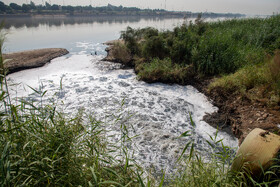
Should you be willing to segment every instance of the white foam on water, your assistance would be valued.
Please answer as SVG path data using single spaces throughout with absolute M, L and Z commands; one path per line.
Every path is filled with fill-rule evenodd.
M 104 51 L 106 47 L 105 45 L 99 43 L 87 42 L 75 42 L 77 43 L 73 44 L 77 48 L 79 52 L 72 52 L 72 54 L 90 54 L 94 55 L 96 53 L 99 55 L 105 55 L 105 51 Z M 69 51 L 73 51 L 73 49 L 72 49 Z
M 129 132 L 131 136 L 138 135 L 130 146 L 135 152 L 135 157 L 144 167 L 149 168 L 153 167 L 157 170 L 167 168 L 167 171 L 171 171 L 175 164 L 176 158 L 188 140 L 192 140 L 197 144 L 196 148 L 207 155 L 210 149 L 205 140 L 210 140 L 209 135 L 213 136 L 217 130 L 202 120 L 204 115 L 219 110 L 211 104 L 204 95 L 191 86 L 169 85 L 160 83 L 150 84 L 137 80 L 134 72 L 130 69 L 128 70 L 120 69 L 120 65 L 108 62 L 104 62 L 100 61 L 103 56 L 95 56 L 84 54 L 80 54 L 74 54 L 69 57 L 60 57 L 55 59 L 44 67 L 17 72 L 8 76 L 8 82 L 10 85 L 10 92 L 12 97 L 24 97 L 31 100 L 39 100 L 39 98 L 27 85 L 37 89 L 47 90 L 44 100 L 45 103 L 56 94 L 59 101 L 64 103 L 60 108 L 65 112 L 70 114 L 78 112 L 79 108 L 84 108 L 87 113 L 94 114 L 97 118 L 104 119 L 106 114 L 121 114 L 125 117 L 134 114 L 130 119 L 122 119 L 124 123 L 134 127 Z M 238 143 L 236 139 L 222 132 L 218 134 L 218 138 L 223 138 L 226 145 L 237 147 Z M 118 125 L 112 125 L 107 128 L 113 136 L 112 140 L 118 140 L 120 134 Z M 189 129 L 193 136 L 186 138 L 178 138 L 181 134 Z M 191 115 L 196 126 L 191 126 L 189 113 Z M 123 109 L 119 110 L 122 100 L 124 103 Z M 60 91 L 60 85 L 62 81 L 62 88 Z

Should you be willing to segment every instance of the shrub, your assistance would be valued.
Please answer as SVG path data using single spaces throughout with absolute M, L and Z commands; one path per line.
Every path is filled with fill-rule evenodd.
M 192 67 L 190 66 L 182 66 L 177 64 L 173 64 L 171 60 L 172 59 L 167 58 L 162 60 L 155 58 L 148 63 L 140 63 L 137 68 L 139 72 L 138 75 L 139 79 L 149 82 L 156 82 L 160 81 L 161 82 L 172 83 L 176 82 L 177 83 L 184 84 L 190 80 L 192 79 L 190 79 L 193 75 Z
M 252 99 L 262 99 L 267 98 L 267 103 L 265 104 L 272 105 L 279 105 L 280 99 L 280 62 L 279 53 L 277 52 L 274 57 L 269 59 L 262 63 L 248 65 L 234 73 L 229 75 L 226 75 L 220 78 L 217 78 L 214 82 L 210 84 L 209 89 L 211 90 L 220 87 L 228 91 L 236 91 L 242 94 L 244 94 L 248 97 Z
M 115 61 L 122 63 L 126 65 L 130 65 L 130 63 L 132 60 L 131 52 L 130 51 L 126 46 L 127 45 L 125 45 L 120 42 L 116 42 L 116 44 L 115 42 L 113 46 L 112 53 L 113 57 L 117 60 Z
M 142 53 L 145 58 L 147 59 L 151 59 L 156 57 L 157 58 L 162 59 L 169 55 L 165 40 L 160 36 L 153 36 L 148 39 L 150 40 L 145 41 L 145 43 L 143 45 Z
M 127 48 L 130 49 L 130 50 L 133 55 L 138 53 L 139 51 L 137 43 L 137 38 L 136 36 L 137 32 L 133 29 L 131 27 L 127 27 L 126 31 L 122 31 L 121 34 L 120 38 L 124 40 L 126 45 L 127 45 Z
M 191 51 L 193 46 L 192 45 L 188 40 L 175 40 L 170 50 L 170 56 L 172 60 L 174 63 L 183 64 L 191 64 L 191 60 L 192 56 Z
M 144 33 L 141 35 L 145 35 L 141 37 L 145 38 L 143 39 L 148 39 L 154 36 L 158 36 L 159 35 L 159 31 L 155 28 L 150 27 L 146 27 L 146 28 L 140 30 L 141 33 Z
M 267 69 L 263 66 L 251 65 L 252 66 L 247 66 L 233 74 L 228 75 L 221 77 L 223 78 L 218 79 L 213 83 L 210 86 L 210 88 L 218 87 L 220 86 L 228 90 L 236 89 L 241 90 L 248 90 L 252 88 L 256 85 L 264 84 L 268 81 L 265 73 Z
M 272 81 L 271 80 L 272 88 L 275 92 L 275 96 L 274 99 L 276 103 L 277 101 L 279 106 L 280 104 L 280 51 L 277 51 L 275 56 L 274 57 L 274 58 L 269 65 L 269 68 Z

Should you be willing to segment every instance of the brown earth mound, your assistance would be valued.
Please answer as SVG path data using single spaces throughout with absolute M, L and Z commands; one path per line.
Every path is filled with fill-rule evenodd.
M 269 131 L 273 133 L 279 134 L 280 130 L 278 126 L 280 126 L 280 107 L 278 106 L 271 107 L 266 105 L 267 104 L 257 101 L 253 101 L 239 94 L 232 92 L 227 92 L 221 88 L 216 88 L 210 92 L 207 88 L 210 81 L 208 80 L 203 87 L 199 86 L 198 89 L 205 94 L 211 99 L 213 104 L 219 108 L 219 111 L 213 114 L 204 116 L 204 120 L 213 127 L 218 127 L 219 129 L 227 132 L 232 134 L 239 139 L 239 144 L 241 144 L 247 135 L 255 128 L 260 128 Z
M 48 48 L 46 49 L 42 49 L 26 51 L 18 52 L 7 54 L 3 54 L 3 58 L 6 59 L 10 59 L 4 65 L 4 67 L 8 69 L 8 74 L 12 73 L 26 69 L 29 69 L 43 66 L 47 63 L 51 61 L 53 59 L 57 57 L 62 56 L 69 53 L 66 49 L 60 48 Z

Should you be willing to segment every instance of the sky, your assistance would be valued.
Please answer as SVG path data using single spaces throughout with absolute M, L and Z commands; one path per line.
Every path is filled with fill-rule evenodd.
M 46 1 L 52 4 L 69 5 L 75 6 L 80 5 L 85 6 L 83 5 L 101 6 L 105 6 L 109 3 L 116 6 L 123 5 L 121 6 L 132 7 L 146 8 L 157 9 L 163 9 L 179 11 L 203 12 L 228 13 L 239 13 L 251 15 L 271 15 L 274 13 L 280 13 L 280 0 L 48 0 Z M 2 0 L 5 4 L 15 3 L 20 4 L 26 3 L 30 3 L 30 0 Z M 36 4 L 41 4 L 47 0 L 32 0 Z

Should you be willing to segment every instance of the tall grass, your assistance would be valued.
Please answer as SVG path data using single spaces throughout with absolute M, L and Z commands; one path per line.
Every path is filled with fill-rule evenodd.
M 253 65 L 248 65 L 234 73 L 235 74 L 226 75 L 222 77 L 217 79 L 212 83 L 210 84 L 209 89 L 211 90 L 219 87 L 231 92 L 238 92 L 244 95 L 253 100 L 260 98 L 265 101 L 266 104 L 271 105 L 279 105 L 280 101 L 280 55 L 278 51 L 273 58 L 268 58 L 265 63 Z
M 182 24 L 181 26 L 175 27 L 173 31 L 164 31 L 160 32 L 153 28 L 135 29 L 128 27 L 126 31 L 123 31 L 121 37 L 125 42 L 132 55 L 145 59 L 147 64 L 154 60 L 152 58 L 159 59 L 171 58 L 174 68 L 176 68 L 175 64 L 181 64 L 187 66 L 192 64 L 199 75 L 209 76 L 233 73 L 237 70 L 249 64 L 254 64 L 263 63 L 266 54 L 272 55 L 275 50 L 279 48 L 280 34 L 280 15 L 275 15 L 269 18 L 263 19 L 254 18 L 250 19 L 232 20 L 222 21 L 211 23 L 204 23 L 201 18 L 197 18 L 195 25 L 191 22 Z
M 149 82 L 161 82 L 170 83 L 175 82 L 183 84 L 190 80 L 191 73 L 192 69 L 193 68 L 184 66 L 177 64 L 172 64 L 172 62 L 170 58 L 166 58 L 162 60 L 155 58 L 157 59 L 153 59 L 150 63 L 142 63 L 136 62 L 136 71 L 138 71 L 138 77 L 139 77 L 143 80 Z
M 197 71 L 203 74 L 208 75 L 215 75 L 225 73 L 229 73 L 235 71 L 239 66 L 239 61 L 240 55 L 238 52 L 238 48 L 237 44 L 233 43 L 230 35 L 223 33 L 217 33 L 217 31 L 212 31 L 214 32 L 209 32 L 202 37 L 199 43 L 197 48 L 193 49 L 192 53 L 193 57 L 193 61 Z
M 211 148 L 208 153 L 208 157 L 202 157 L 200 153 L 195 149 L 196 145 L 192 142 L 188 142 L 182 152 L 180 158 L 179 156 L 178 162 L 181 166 L 177 172 L 173 177 L 173 179 L 169 181 L 168 186 L 206 186 L 204 187 L 213 186 L 245 186 L 276 186 L 280 184 L 279 171 L 280 166 L 279 163 L 279 158 L 272 159 L 272 165 L 265 171 L 260 164 L 261 172 L 259 175 L 252 175 L 249 167 L 248 166 L 249 162 L 246 162 L 242 165 L 241 165 L 239 170 L 232 170 L 231 165 L 235 159 L 242 155 L 235 155 L 235 151 L 234 148 L 228 147 L 223 144 L 223 140 L 217 138 L 218 131 L 217 130 L 215 136 L 209 136 L 210 140 L 206 142 L 211 146 Z M 187 136 L 191 136 L 191 132 L 187 131 L 180 136 L 182 137 Z
M 13 102 L 9 95 L 3 62 L 2 54 L 0 50 L 1 79 L 0 110 L 0 186 L 106 186 L 134 186 L 141 185 L 144 179 L 142 179 L 143 169 L 136 164 L 127 150 L 126 144 L 129 140 L 125 131 L 126 127 L 125 123 L 120 125 L 120 129 L 121 137 L 118 142 L 112 142 L 108 140 L 106 129 L 106 124 L 97 120 L 92 115 L 87 115 L 82 111 L 77 111 L 74 117 L 65 114 L 57 110 L 57 104 L 52 102 L 47 103 L 27 101 L 23 99 L 17 102 Z M 32 89 L 43 98 L 45 94 L 45 91 Z M 115 119 L 111 123 L 118 123 L 119 121 Z
M 280 47 L 280 15 L 275 15 L 264 19 L 259 18 L 241 19 L 234 19 L 209 23 L 205 23 L 199 16 L 194 23 L 190 22 L 186 22 L 170 31 L 159 31 L 153 28 L 135 29 L 128 27 L 126 31 L 122 32 L 121 38 L 125 41 L 127 48 L 133 56 L 135 68 L 139 79 L 148 82 L 163 82 L 183 84 L 187 84 L 198 78 L 217 77 L 223 77 L 210 85 L 210 90 L 218 86 L 229 91 L 236 91 L 240 93 L 245 93 L 250 90 L 253 94 L 246 95 L 252 100 L 264 100 L 267 105 L 279 105 L 279 89 L 278 62 L 279 56 L 277 51 Z M 268 63 L 267 57 L 275 56 L 276 62 Z
M 115 42 L 114 45 L 114 49 L 113 47 L 112 54 L 114 58 L 115 58 L 117 62 L 121 62 L 125 65 L 131 65 L 130 63 L 132 60 L 131 54 L 130 53 L 126 46 L 120 42 Z
M 190 147 L 191 151 L 190 152 L 182 162 L 184 166 L 180 171 L 180 175 L 175 177 L 172 182 L 172 186 L 234 186 L 236 185 L 235 181 L 242 182 L 242 179 L 237 177 L 232 173 L 230 169 L 230 165 L 233 161 L 234 155 L 234 150 L 231 148 L 223 145 L 222 140 L 217 140 L 217 132 L 214 137 L 210 136 L 211 140 L 207 143 L 213 148 L 209 152 L 210 157 L 208 159 L 202 158 L 198 152 L 194 148 L 193 143 Z
M 139 183 L 137 169 L 141 173 L 141 169 L 131 161 L 129 156 L 126 152 L 125 146 L 120 147 L 119 143 L 113 144 L 106 139 L 106 133 L 104 124 L 90 116 L 87 117 L 87 123 L 83 122 L 83 113 L 77 113 L 76 117 L 72 118 L 57 111 L 55 105 L 51 104 L 39 107 L 34 104 L 23 101 L 20 106 L 6 105 L 9 111 L 1 116 L 1 146 L 0 144 L 1 156 L 0 165 L 1 171 L 0 184 L 4 186 L 24 185 L 53 186 L 75 186 L 79 185 L 88 186 L 88 185 L 101 186 L 104 184 L 112 184 L 122 186 Z

